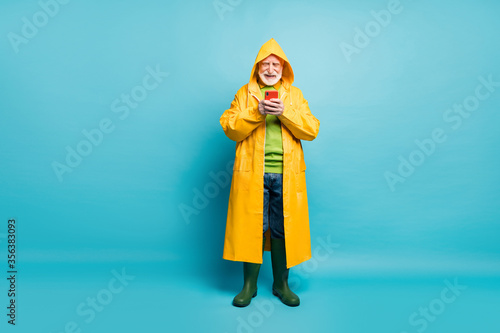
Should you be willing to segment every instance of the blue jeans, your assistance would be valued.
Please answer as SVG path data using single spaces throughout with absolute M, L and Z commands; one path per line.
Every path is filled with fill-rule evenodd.
M 264 199 L 263 222 L 263 230 L 264 234 L 270 227 L 271 231 L 271 238 L 276 239 L 284 239 L 284 228 L 283 205 L 283 175 L 275 173 L 264 173 Z

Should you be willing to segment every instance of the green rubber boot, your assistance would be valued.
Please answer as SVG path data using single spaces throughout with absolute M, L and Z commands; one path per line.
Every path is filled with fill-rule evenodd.
M 271 239 L 271 253 L 272 265 L 274 281 L 272 290 L 273 294 L 279 298 L 285 305 L 292 306 L 297 306 L 300 304 L 300 300 L 298 296 L 289 289 L 288 282 L 289 270 L 286 266 L 286 260 L 285 239 Z
M 242 290 L 239 294 L 234 297 L 232 304 L 237 307 L 245 307 L 249 305 L 253 297 L 256 297 L 257 293 L 257 281 L 261 265 L 262 264 L 258 264 L 245 262 L 243 263 L 244 283 Z M 264 252 L 265 237 L 263 240 L 263 250 Z

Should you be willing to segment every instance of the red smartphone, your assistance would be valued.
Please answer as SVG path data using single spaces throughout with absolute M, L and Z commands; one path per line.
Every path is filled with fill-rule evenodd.
M 275 98 L 279 98 L 279 92 L 276 90 L 270 90 L 265 92 L 265 100 L 269 100 Z

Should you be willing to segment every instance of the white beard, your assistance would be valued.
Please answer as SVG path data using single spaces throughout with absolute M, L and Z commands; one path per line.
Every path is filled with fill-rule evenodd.
M 277 73 L 272 73 L 272 75 L 276 75 L 275 76 L 274 78 L 269 78 L 264 75 L 269 74 L 270 74 L 268 71 L 266 71 L 262 73 L 259 73 L 259 76 L 262 82 L 268 86 L 273 86 L 280 81 L 281 77 L 281 74 Z

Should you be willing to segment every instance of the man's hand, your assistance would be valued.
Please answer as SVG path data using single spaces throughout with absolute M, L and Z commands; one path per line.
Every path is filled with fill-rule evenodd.
M 259 112 L 261 115 L 265 115 L 266 113 L 265 109 L 266 105 L 264 104 L 265 100 L 263 99 L 262 98 L 259 102 L 258 107 Z
M 259 103 L 259 112 L 262 114 L 266 114 L 279 116 L 283 114 L 284 110 L 284 106 L 283 102 L 279 99 L 274 98 L 276 99 L 266 100 L 262 99 Z

